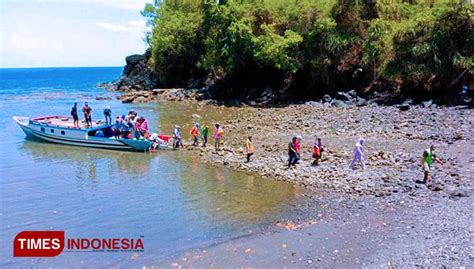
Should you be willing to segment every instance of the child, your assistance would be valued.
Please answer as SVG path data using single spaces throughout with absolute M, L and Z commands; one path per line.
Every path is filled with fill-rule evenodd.
M 249 134 L 247 141 L 246 140 L 247 157 L 247 163 L 251 162 L 250 161 L 250 157 L 254 154 L 254 147 L 252 142 L 252 138 Z
M 183 145 L 181 139 L 181 135 L 180 126 L 176 125 L 175 126 L 173 130 L 173 150 L 179 149 L 179 147 L 183 147 Z
M 312 158 L 313 156 L 314 160 L 312 164 L 314 167 L 314 165 L 318 165 L 318 162 L 321 157 L 320 139 L 317 139 L 314 144 L 313 147 L 313 153 Z
M 322 159 L 322 153 L 324 152 L 324 148 L 322 144 L 321 138 L 318 138 L 317 140 L 318 148 L 319 146 L 320 155 L 319 159 Z
M 206 125 L 202 130 L 201 135 L 203 139 L 203 145 L 201 146 L 205 147 L 206 147 L 206 146 L 208 139 L 209 129 L 210 129 L 208 125 Z

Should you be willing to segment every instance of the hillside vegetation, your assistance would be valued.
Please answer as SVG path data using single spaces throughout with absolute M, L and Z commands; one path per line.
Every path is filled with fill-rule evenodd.
M 257 1 L 241 0 L 214 1 L 196 0 L 163 0 L 145 6 L 143 13 L 153 30 L 145 37 L 151 48 L 149 67 L 161 85 L 172 87 L 180 86 L 199 87 L 206 85 L 210 87 L 216 97 L 255 98 L 263 93 L 287 99 L 305 99 L 316 98 L 335 91 L 356 89 L 362 92 L 385 91 L 402 94 L 417 95 L 431 94 L 444 96 L 457 93 L 462 85 L 468 83 L 474 73 L 474 42 L 473 5 L 459 1 L 435 0 L 351 0 L 261 0 Z

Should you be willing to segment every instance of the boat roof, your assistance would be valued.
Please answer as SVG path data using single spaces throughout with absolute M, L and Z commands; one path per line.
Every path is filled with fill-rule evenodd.
M 44 117 L 40 117 L 29 119 L 33 122 L 42 123 L 52 126 L 54 126 L 64 128 L 75 128 L 74 125 L 74 121 L 72 117 L 68 116 L 46 116 Z M 80 128 L 79 129 L 91 131 L 92 130 L 96 130 L 104 128 L 110 126 L 106 124 L 101 122 L 98 122 L 100 123 L 94 122 L 92 123 L 92 127 L 86 128 L 86 125 L 80 121 L 79 120 L 79 124 Z

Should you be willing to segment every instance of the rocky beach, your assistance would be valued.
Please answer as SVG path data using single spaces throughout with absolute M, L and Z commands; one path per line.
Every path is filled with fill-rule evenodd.
M 473 265 L 472 246 L 473 235 L 472 222 L 469 217 L 473 212 L 472 199 L 474 159 L 473 126 L 473 113 L 469 106 L 439 106 L 430 101 L 415 104 L 410 100 L 391 106 L 379 105 L 373 100 L 366 100 L 350 94 L 346 100 L 328 97 L 322 100 L 271 107 L 226 106 L 212 100 L 204 100 L 202 91 L 179 89 L 157 89 L 152 91 L 129 91 L 118 97 L 124 102 L 187 102 L 197 104 L 196 114 L 201 115 L 201 121 L 210 125 L 218 121 L 224 128 L 224 136 L 222 150 L 215 152 L 212 137 L 207 147 L 193 147 L 187 132 L 193 122 L 182 123 L 186 151 L 200 155 L 201 160 L 212 165 L 221 165 L 275 179 L 302 185 L 310 189 L 310 203 L 297 206 L 298 218 L 275 223 L 273 231 L 198 250 L 187 252 L 168 261 L 172 267 L 189 267 L 237 265 L 246 265 L 259 268 L 278 263 L 290 268 L 305 266 L 329 267 L 338 266 L 352 267 L 433 266 L 437 267 L 468 266 Z M 442 165 L 434 164 L 428 184 L 420 183 L 423 173 L 420 163 L 422 152 L 431 145 L 435 145 L 437 154 L 446 162 Z M 296 135 L 302 135 L 302 158 L 295 168 L 287 168 L 287 149 L 289 140 Z M 356 140 L 361 137 L 365 138 L 366 169 L 348 169 Z M 321 137 L 325 150 L 319 166 L 312 166 L 311 152 L 315 137 Z M 248 134 L 253 137 L 255 153 L 250 163 L 245 163 L 245 141 Z M 336 236 L 336 240 L 327 247 L 320 241 Z

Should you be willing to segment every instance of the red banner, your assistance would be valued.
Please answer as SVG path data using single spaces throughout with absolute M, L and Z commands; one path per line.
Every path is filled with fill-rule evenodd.
M 13 244 L 13 251 L 14 257 L 53 257 L 59 255 L 63 251 L 64 247 L 65 238 L 64 231 L 23 231 L 18 234 L 15 238 Z

